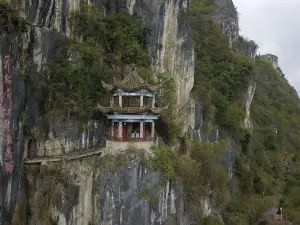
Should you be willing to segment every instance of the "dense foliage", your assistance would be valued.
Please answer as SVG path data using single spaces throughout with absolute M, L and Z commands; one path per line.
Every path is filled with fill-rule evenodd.
M 192 26 L 193 38 L 195 45 L 196 62 L 195 63 L 195 82 L 193 90 L 194 97 L 204 105 L 206 119 L 210 120 L 214 118 L 219 125 L 235 136 L 240 133 L 240 123 L 244 117 L 244 110 L 242 104 L 241 94 L 245 89 L 254 75 L 254 64 L 251 59 L 243 55 L 235 53 L 230 47 L 228 38 L 212 21 L 209 17 L 209 13 L 212 11 L 213 7 L 208 1 L 202 1 L 193 0 L 190 8 L 190 21 Z
M 289 219 L 297 224 L 300 223 L 300 217 L 296 215 L 300 208 L 300 203 L 297 199 L 295 193 L 299 191 L 299 168 L 298 162 L 300 155 L 298 150 L 300 145 L 299 139 L 300 131 L 299 122 L 300 102 L 295 90 L 289 84 L 285 78 L 273 68 L 271 64 L 259 58 L 256 60 L 257 74 L 257 88 L 251 109 L 251 115 L 254 125 L 253 135 L 252 136 L 250 158 L 252 166 L 249 171 L 245 172 L 243 176 L 251 176 L 254 185 L 248 191 L 251 193 L 262 194 L 266 196 L 275 196 L 281 200 L 281 206 L 283 206 L 285 214 L 289 215 Z
M 116 14 L 112 16 L 108 16 L 104 17 L 94 6 L 84 6 L 80 11 L 76 11 L 72 14 L 70 27 L 73 27 L 74 35 L 86 43 L 91 43 L 101 49 L 105 52 L 103 59 L 107 62 L 116 64 L 130 64 L 134 63 L 138 65 L 148 65 L 148 55 L 146 50 L 146 38 L 150 31 L 144 27 L 142 19 L 136 16 L 132 16 L 125 10 L 121 10 Z
M 294 89 L 288 83 L 280 71 L 275 70 L 270 63 L 259 57 L 255 61 L 249 57 L 251 51 L 258 47 L 255 43 L 241 37 L 230 47 L 228 37 L 211 21 L 210 16 L 213 11 L 213 4 L 208 0 L 193 0 L 190 9 L 190 20 L 192 27 L 196 55 L 195 82 L 193 93 L 194 98 L 204 105 L 206 121 L 214 120 L 225 132 L 234 138 L 236 143 L 240 144 L 241 150 L 236 157 L 235 178 L 228 184 L 232 194 L 232 199 L 222 212 L 225 224 L 257 224 L 262 220 L 269 209 L 283 206 L 285 215 L 296 224 L 300 223 L 300 218 L 297 213 L 300 208 L 300 201 L 296 194 L 299 190 L 299 138 L 300 132 L 299 121 L 299 99 Z M 251 108 L 251 116 L 253 124 L 253 133 L 241 129 L 241 123 L 244 117 L 244 111 L 242 99 L 251 79 L 257 82 L 257 86 L 254 99 Z M 271 203 L 269 199 L 275 199 L 275 203 Z
M 299 144 L 299 140 L 298 136 L 300 131 L 298 125 L 299 100 L 294 89 L 290 86 L 285 78 L 273 68 L 271 64 L 257 57 L 255 66 L 257 87 L 251 109 L 251 116 L 253 124 L 253 132 L 249 146 L 237 160 L 235 170 L 235 174 L 239 181 L 240 194 L 238 195 L 238 200 L 228 207 L 227 217 L 231 224 L 258 224 L 257 218 L 262 218 L 263 213 L 272 208 L 276 208 L 282 206 L 284 210 L 284 214 L 288 216 L 289 220 L 297 224 L 300 222 L 299 217 L 296 212 L 299 210 L 299 202 L 295 194 L 298 190 L 299 182 L 299 167 L 297 162 L 299 158 L 298 148 Z M 270 198 L 275 199 L 275 203 L 268 202 Z M 237 220 L 237 222 L 232 221 Z

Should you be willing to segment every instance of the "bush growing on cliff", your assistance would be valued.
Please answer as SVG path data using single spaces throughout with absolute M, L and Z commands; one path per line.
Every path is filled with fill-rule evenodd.
M 243 150 L 237 158 L 235 169 L 235 174 L 238 179 L 233 202 L 230 207 L 224 210 L 225 222 L 229 224 L 256 224 L 270 206 L 265 197 L 270 196 L 282 196 L 286 213 L 295 224 L 300 222 L 295 212 L 299 209 L 300 205 L 297 198 L 293 197 L 298 177 L 299 166 L 297 161 L 300 157 L 298 151 L 300 145 L 299 138 L 300 133 L 299 120 L 300 105 L 299 99 L 295 92 L 294 88 L 290 86 L 285 78 L 269 63 L 259 57 L 255 61 L 244 55 L 245 51 L 238 53 L 248 47 L 258 48 L 255 44 L 242 38 L 232 45 L 236 52 L 229 47 L 229 41 L 225 34 L 211 21 L 210 16 L 212 9 L 210 5 L 213 1 L 193 0 L 190 7 L 190 20 L 192 27 L 196 58 L 195 69 L 195 83 L 192 96 L 204 105 L 204 113 L 207 120 L 215 118 L 215 122 L 231 135 L 241 145 Z M 244 117 L 242 102 L 245 91 L 249 81 L 254 79 L 257 83 L 256 91 L 251 108 L 251 116 L 253 124 L 253 132 L 250 136 L 239 128 Z M 291 158 L 285 156 L 294 154 Z M 290 197 L 296 200 L 291 202 Z
M 155 157 L 151 158 L 153 157 L 148 158 L 147 163 L 149 163 L 155 171 L 159 171 L 163 173 L 165 180 L 170 180 L 175 179 L 176 176 L 175 171 L 175 167 L 174 162 L 175 164 L 174 155 L 171 151 L 168 146 L 163 145 L 155 148 L 154 149 Z
M 204 225 L 221 225 L 223 224 L 218 217 L 210 216 L 209 216 L 205 218 L 204 221 Z
M 31 209 L 34 215 L 35 214 L 42 224 L 48 225 L 52 225 L 53 221 L 51 211 L 55 207 L 60 208 L 63 204 L 63 199 L 66 199 L 66 201 L 70 198 L 74 197 L 77 198 L 75 193 L 70 188 L 72 184 L 66 175 L 63 171 L 62 167 L 56 168 L 54 169 L 43 166 L 41 167 L 34 167 L 27 170 L 27 175 L 35 177 L 34 183 L 30 184 L 32 188 L 38 187 L 37 192 L 33 193 L 32 200 L 32 207 Z M 73 200 L 77 201 L 76 199 Z
M 296 201 L 288 201 L 291 197 L 296 200 L 295 195 L 293 198 L 295 187 L 299 186 L 297 181 L 299 177 L 299 168 L 296 163 L 299 156 L 299 140 L 300 130 L 298 125 L 300 121 L 299 118 L 300 105 L 299 99 L 295 94 L 292 87 L 288 84 L 287 80 L 276 71 L 271 64 L 262 59 L 256 58 L 257 82 L 257 89 L 253 101 L 251 109 L 251 116 L 254 124 L 253 137 L 251 142 L 251 146 L 254 152 L 251 158 L 252 171 L 255 176 L 260 178 L 264 186 L 264 194 L 282 196 L 284 202 L 283 207 L 290 220 L 297 224 L 300 220 L 295 213 L 299 208 L 300 204 Z M 254 191 L 257 191 L 254 186 Z
M 225 213 L 224 212 L 225 219 L 227 223 L 225 224 L 239 225 L 243 224 L 241 225 L 259 224 L 259 223 L 271 205 L 270 201 L 268 199 L 261 197 L 243 196 L 245 197 L 241 197 L 237 200 L 232 201 L 228 206 Z
M 205 196 L 207 197 L 210 196 L 217 200 L 216 203 L 220 208 L 224 207 L 228 201 L 227 174 L 224 169 L 221 165 L 221 154 L 225 151 L 227 144 L 221 140 L 219 143 L 201 142 L 196 142 L 188 145 L 187 151 L 189 152 L 192 161 L 193 169 L 188 170 L 187 164 L 183 160 L 175 165 L 181 165 L 177 170 L 182 178 L 188 193 L 188 198 L 195 208 L 199 204 L 198 200 Z M 190 175 L 189 171 L 193 170 L 195 171 L 194 177 Z M 196 169 L 195 164 L 196 162 L 200 167 L 199 171 Z
M 151 165 L 154 170 L 157 170 L 162 172 L 166 180 L 172 180 L 177 179 L 182 181 L 183 183 L 188 203 L 188 207 L 192 217 L 199 221 L 203 219 L 201 216 L 203 212 L 202 211 L 201 201 L 205 198 L 213 198 L 217 200 L 216 203 L 219 208 L 222 209 L 227 205 L 229 196 L 227 186 L 227 175 L 220 163 L 221 161 L 221 154 L 226 148 L 226 144 L 222 141 L 218 143 L 200 142 L 188 143 L 187 149 L 187 153 L 183 155 L 177 152 L 172 152 L 168 146 L 160 146 L 154 149 L 155 154 L 153 158 L 147 159 L 147 163 Z
M 114 63 L 115 64 L 128 64 L 135 63 L 139 65 L 148 66 L 148 53 L 146 50 L 146 38 L 149 34 L 149 30 L 144 27 L 142 19 L 136 16 L 131 15 L 124 9 L 112 16 L 108 16 L 104 17 L 94 6 L 85 6 L 73 13 L 70 21 L 70 25 L 73 29 L 74 35 L 80 38 L 85 42 L 89 42 L 102 47 L 106 53 L 104 56 L 105 61 Z

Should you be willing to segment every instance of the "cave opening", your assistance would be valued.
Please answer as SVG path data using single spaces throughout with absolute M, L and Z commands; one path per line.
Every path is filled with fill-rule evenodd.
M 32 158 L 37 156 L 37 147 L 36 140 L 32 139 L 30 139 L 27 144 L 28 158 Z

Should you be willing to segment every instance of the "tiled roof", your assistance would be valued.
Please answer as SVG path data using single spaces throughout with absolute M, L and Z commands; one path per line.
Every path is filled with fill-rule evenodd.
M 151 92 L 155 92 L 159 89 L 158 88 L 157 86 L 148 84 L 148 82 L 143 80 L 137 73 L 135 69 L 127 66 L 124 70 L 124 79 L 120 81 L 114 80 L 113 84 L 108 84 L 102 81 L 102 84 L 105 89 L 109 91 L 114 91 L 117 89 L 121 89 L 125 91 L 135 91 L 143 89 L 145 89 Z

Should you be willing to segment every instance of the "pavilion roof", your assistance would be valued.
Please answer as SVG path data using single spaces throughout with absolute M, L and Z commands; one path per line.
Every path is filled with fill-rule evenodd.
M 144 81 L 137 73 L 136 70 L 132 67 L 127 66 L 124 70 L 124 76 L 123 80 L 121 80 L 117 81 L 115 78 L 112 84 L 108 84 L 103 81 L 102 82 L 103 87 L 108 91 L 112 92 L 118 89 L 121 89 L 125 91 L 136 91 L 144 89 L 148 90 L 150 92 L 154 92 L 158 91 L 159 86 L 148 84 L 148 80 Z

